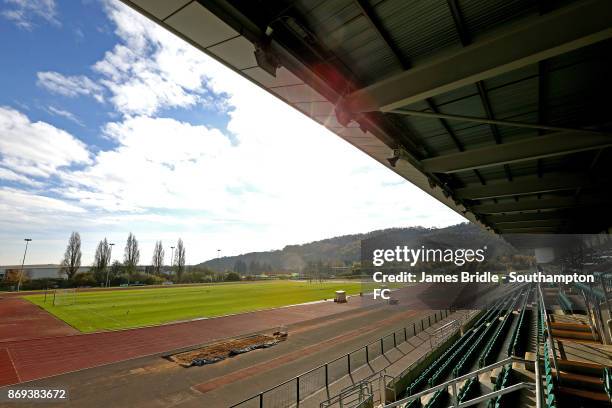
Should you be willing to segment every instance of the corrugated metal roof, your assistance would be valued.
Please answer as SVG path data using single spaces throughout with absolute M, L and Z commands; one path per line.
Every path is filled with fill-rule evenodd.
M 459 0 L 458 3 L 464 18 L 469 33 L 471 38 L 475 39 L 491 30 L 518 19 L 527 15 L 532 15 L 537 13 L 538 9 L 538 0 L 490 0 L 486 1 L 478 0 Z
M 384 23 L 394 43 L 408 59 L 414 63 L 423 58 L 451 46 L 459 45 L 459 40 L 446 0 L 384 0 L 377 3 L 374 7 L 376 13 Z

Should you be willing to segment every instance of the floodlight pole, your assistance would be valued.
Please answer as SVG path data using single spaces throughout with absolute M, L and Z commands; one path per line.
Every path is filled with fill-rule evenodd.
M 26 243 L 24 254 L 22 261 L 21 269 L 20 271 L 18 283 L 17 287 L 17 291 L 20 291 L 21 281 L 22 283 L 23 271 L 24 265 L 28 247 L 29 242 L 33 241 L 32 240 L 31 238 L 25 238 L 24 240 Z
M 115 244 L 114 243 L 110 243 L 109 246 L 110 246 L 109 255 L 109 264 L 111 263 L 112 259 L 112 249 Z M 106 287 L 109 287 L 109 274 L 110 270 L 109 269 L 109 265 L 107 265 L 106 268 L 107 268 L 106 279 Z

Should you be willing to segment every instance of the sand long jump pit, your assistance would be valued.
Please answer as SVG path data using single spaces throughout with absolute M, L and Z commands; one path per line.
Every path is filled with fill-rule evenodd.
M 202 346 L 192 350 L 184 351 L 166 356 L 167 359 L 176 363 L 183 367 L 203 366 L 212 364 L 240 355 L 260 349 L 266 349 L 274 346 L 287 339 L 287 332 L 279 330 L 271 334 L 257 334 L 244 337 L 225 340 Z

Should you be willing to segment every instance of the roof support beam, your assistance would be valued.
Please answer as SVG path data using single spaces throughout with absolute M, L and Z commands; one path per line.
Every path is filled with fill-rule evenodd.
M 369 1 L 365 0 L 355 0 L 363 15 L 367 20 L 381 39 L 390 49 L 399 62 L 403 69 L 408 69 L 410 66 L 409 62 L 404 57 L 400 50 L 396 46 L 385 28 L 373 9 Z
M 511 182 L 506 182 L 490 183 L 485 186 L 478 185 L 456 189 L 456 196 L 462 199 L 479 200 L 519 195 L 524 195 L 567 190 L 572 190 L 581 187 L 588 187 L 595 184 L 595 181 L 583 175 L 570 173 L 566 174 L 560 173 L 555 174 L 548 174 L 543 178 L 529 176 L 518 178 Z
M 541 130 L 556 131 L 571 131 L 584 133 L 601 134 L 609 134 L 608 132 L 589 129 L 583 129 L 555 126 L 543 124 L 512 121 L 469 116 L 460 115 L 446 114 L 439 112 L 432 112 L 407 109 L 396 109 L 389 112 L 409 116 L 415 116 L 431 118 L 444 119 L 459 121 L 472 122 L 513 127 Z
M 589 206 L 600 206 L 606 203 L 610 203 L 610 199 L 605 197 L 597 196 L 585 196 L 578 200 L 573 197 L 564 197 L 540 199 L 528 200 L 523 200 L 516 202 L 489 204 L 480 204 L 472 206 L 471 209 L 477 213 L 482 214 L 500 214 L 527 211 L 548 210 L 552 210 L 576 207 Z
M 532 234 L 533 233 L 554 233 L 559 230 L 559 226 L 545 226 L 543 227 L 533 227 L 511 228 L 500 228 L 502 234 L 511 233 L 521 234 L 526 233 Z
M 564 224 L 566 222 L 563 220 L 544 220 L 540 221 L 528 221 L 509 223 L 496 223 L 495 226 L 500 229 L 503 230 L 519 228 L 531 228 L 536 227 L 534 228 L 547 227 L 557 227 Z
M 590 134 L 583 134 L 579 132 L 560 132 L 507 143 L 500 145 L 496 145 L 440 156 L 422 160 L 422 164 L 425 171 L 439 173 L 452 173 L 500 165 L 551 157 L 585 151 L 599 149 L 612 146 L 612 137 L 606 135 Z
M 529 222 L 548 221 L 561 221 L 570 217 L 572 213 L 568 211 L 545 211 L 547 212 L 524 213 L 513 214 L 491 215 L 486 217 L 487 221 L 493 224 L 505 224 Z
M 471 38 L 468 31 L 466 26 L 460 9 L 457 0 L 446 0 L 453 19 L 457 33 L 463 46 L 468 46 L 471 42 Z
M 493 109 L 492 109 L 488 95 L 485 85 L 483 81 L 476 82 L 476 84 L 481 101 L 486 114 L 487 119 L 494 119 Z M 497 125 L 495 124 L 491 124 L 490 127 L 492 133 L 496 144 L 502 144 L 502 138 Z M 508 164 L 504 164 L 504 170 L 506 174 L 508 181 L 512 181 L 513 178 L 512 173 Z
M 491 38 L 474 43 L 452 54 L 421 65 L 351 93 L 344 99 L 343 108 L 349 112 L 389 111 L 468 85 L 560 55 L 612 37 L 612 10 L 609 6 L 609 0 L 592 0 L 577 3 L 532 20 L 519 26 L 512 27 Z

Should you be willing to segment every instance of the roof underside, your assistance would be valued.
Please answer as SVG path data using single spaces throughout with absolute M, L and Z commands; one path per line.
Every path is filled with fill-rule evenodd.
M 129 5 L 289 103 L 469 219 L 500 233 L 554 233 L 599 232 L 612 225 L 609 208 L 612 201 L 612 135 L 609 96 L 612 90 L 612 2 L 605 0 L 574 1 L 520 0 L 214 0 L 124 0 Z

